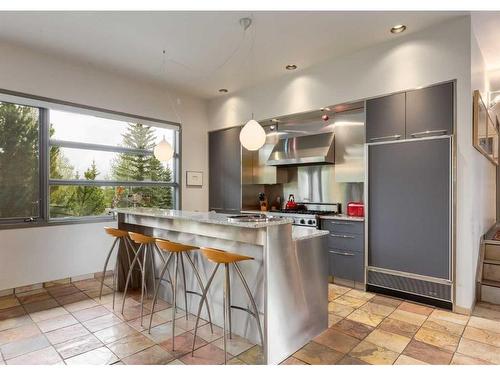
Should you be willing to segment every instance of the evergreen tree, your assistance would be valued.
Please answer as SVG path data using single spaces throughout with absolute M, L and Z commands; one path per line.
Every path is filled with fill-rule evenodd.
M 77 186 L 68 201 L 68 206 L 73 216 L 86 216 L 99 215 L 103 213 L 106 207 L 105 196 L 104 192 L 99 186 Z M 93 161 L 90 167 L 83 173 L 86 180 L 95 180 L 99 173 L 96 166 L 95 161 Z M 75 179 L 80 179 L 78 172 L 75 175 Z
M 49 159 L 50 165 L 49 163 L 50 169 L 49 174 L 51 179 L 69 179 L 72 177 L 74 168 L 69 161 L 64 155 L 59 146 L 51 146 L 50 149 Z M 50 138 L 54 137 L 55 131 L 51 123 L 49 131 Z
M 171 169 L 165 166 L 151 154 L 136 154 L 129 153 L 125 154 L 120 154 L 115 160 L 112 167 L 112 175 L 116 180 L 125 181 L 156 181 L 171 182 L 172 174 Z M 128 124 L 126 133 L 122 135 L 123 139 L 122 145 L 125 147 L 144 150 L 152 150 L 156 143 L 156 137 L 152 128 L 141 124 Z M 141 187 L 132 189 L 134 193 L 140 193 L 143 197 L 143 201 L 141 205 L 151 207 L 172 208 L 172 193 L 170 188 L 166 187 L 150 187 Z
M 39 162 L 38 129 L 39 113 L 36 108 L 6 103 L 0 103 L 0 218 L 30 217 L 36 215 L 39 196 Z
M 73 176 L 73 172 L 74 168 L 58 146 L 51 146 L 49 154 L 49 174 L 51 179 L 71 179 Z M 68 201 L 72 194 L 72 186 L 56 186 L 50 186 L 50 217 L 59 217 L 70 216 L 72 215 L 68 208 Z M 55 130 L 51 123 L 49 132 L 51 137 L 53 137 Z

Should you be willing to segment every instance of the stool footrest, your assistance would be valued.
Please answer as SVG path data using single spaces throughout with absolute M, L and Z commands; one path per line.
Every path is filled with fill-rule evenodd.
M 240 306 L 232 305 L 229 307 L 235 309 L 239 310 L 244 311 L 256 318 L 257 318 L 257 317 L 254 312 L 250 310 L 247 308 L 242 307 Z
M 204 296 L 203 295 L 203 294 L 196 291 L 187 290 L 186 293 L 190 294 L 194 294 L 200 297 Z

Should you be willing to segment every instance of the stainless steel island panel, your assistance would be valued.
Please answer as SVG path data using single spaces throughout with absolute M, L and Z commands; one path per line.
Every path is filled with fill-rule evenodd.
M 278 364 L 327 328 L 328 322 L 328 278 L 327 261 L 324 249 L 325 238 L 323 231 L 295 231 L 290 223 L 256 228 L 251 228 L 195 222 L 148 216 L 135 215 L 130 213 L 118 215 L 120 228 L 199 247 L 211 247 L 252 256 L 254 260 L 241 262 L 240 266 L 255 299 L 259 311 L 264 332 L 264 361 L 268 364 Z M 232 332 L 248 339 L 254 343 L 260 344 L 257 328 L 254 318 L 242 311 L 232 310 Z M 220 272 L 214 280 L 208 297 L 214 323 L 222 327 L 223 317 L 222 300 L 223 272 Z M 249 302 L 235 273 L 231 272 L 231 304 L 247 307 Z M 205 282 L 213 269 L 214 264 L 206 260 L 199 252 L 193 251 L 191 255 Z M 187 310 L 195 315 L 200 298 L 189 295 Z M 188 289 L 198 290 L 198 286 L 188 267 L 186 271 Z M 170 287 L 166 283 L 159 292 L 167 300 L 171 300 Z M 180 308 L 184 308 L 183 298 L 178 298 Z M 207 319 L 206 309 L 202 310 L 202 318 Z
M 326 240 L 324 236 L 319 237 L 307 237 L 302 240 L 292 241 L 292 225 L 284 227 L 268 228 L 267 244 L 265 251 L 266 282 L 265 286 L 266 310 L 266 325 L 265 329 L 268 342 L 267 355 L 268 363 L 276 364 L 282 361 L 306 344 L 312 339 L 328 328 L 328 263 L 324 249 Z

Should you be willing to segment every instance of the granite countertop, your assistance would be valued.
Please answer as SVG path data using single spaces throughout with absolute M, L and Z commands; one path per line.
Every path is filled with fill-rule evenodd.
M 293 226 L 292 229 L 292 239 L 293 241 L 297 241 L 304 240 L 317 237 L 324 236 L 329 234 L 329 231 L 325 230 L 321 230 L 314 228 L 309 227 Z
M 233 215 L 210 212 L 202 212 L 192 211 L 174 210 L 155 208 L 119 208 L 111 210 L 116 213 L 144 216 L 166 219 L 193 221 L 204 223 L 220 225 L 224 225 L 247 228 L 252 228 L 256 229 L 279 225 L 290 224 L 294 221 L 289 218 L 275 218 L 271 221 L 263 222 L 229 222 L 228 217 Z

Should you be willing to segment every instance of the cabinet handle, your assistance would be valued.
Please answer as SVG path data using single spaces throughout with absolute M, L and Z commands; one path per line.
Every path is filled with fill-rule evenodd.
M 412 137 L 416 138 L 434 135 L 439 134 L 446 134 L 448 130 L 444 129 L 440 129 L 442 130 L 429 130 L 420 132 L 412 133 L 411 136 Z
M 346 223 L 342 222 L 331 222 L 332 225 L 351 225 L 351 223 L 345 222 Z
M 346 252 L 333 251 L 331 250 L 330 249 L 329 253 L 336 254 L 336 255 L 349 256 L 354 256 L 354 254 Z
M 370 141 L 374 141 L 387 140 L 396 139 L 396 140 L 401 138 L 401 135 L 397 134 L 395 135 L 380 137 L 371 138 Z
M 356 236 L 348 235 L 332 234 L 329 235 L 332 237 L 348 239 L 354 239 L 355 237 Z

